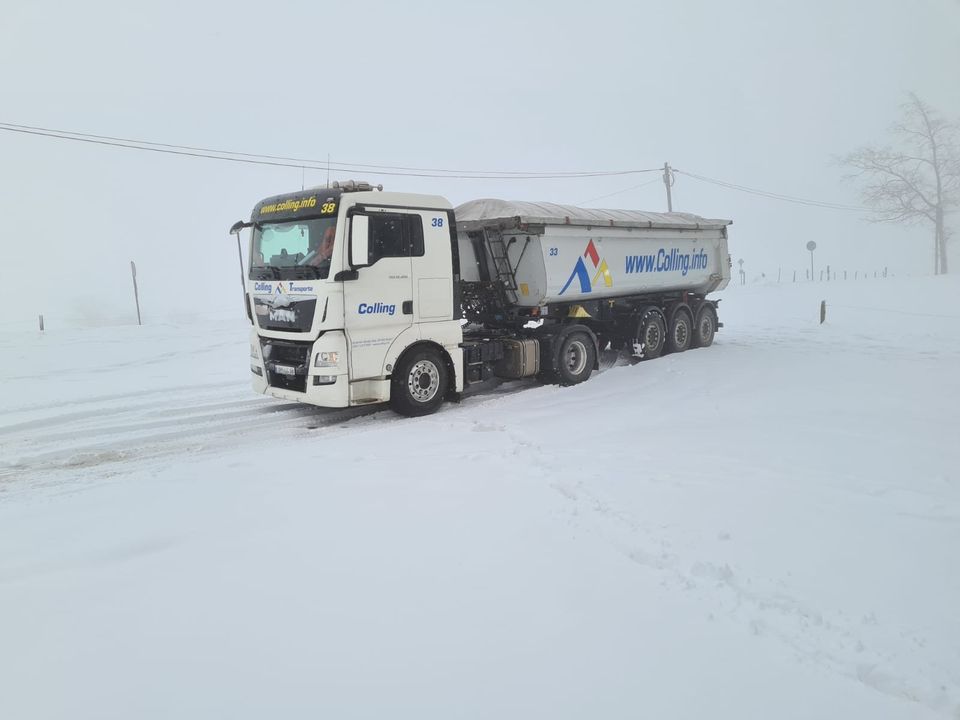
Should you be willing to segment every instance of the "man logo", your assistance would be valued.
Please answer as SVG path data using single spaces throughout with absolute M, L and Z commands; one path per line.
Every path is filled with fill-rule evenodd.
M 274 308 L 269 310 L 269 319 L 273 322 L 292 323 L 296 323 L 297 319 L 296 313 L 294 310 L 278 308 Z

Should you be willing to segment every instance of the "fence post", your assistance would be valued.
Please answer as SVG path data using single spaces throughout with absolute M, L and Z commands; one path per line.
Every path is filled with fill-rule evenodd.
M 825 321 L 826 311 L 826 304 L 825 300 L 822 300 L 820 306 L 820 322 L 821 326 Z
M 42 314 L 40 314 L 39 317 L 39 328 L 40 332 L 44 332 L 44 319 Z
M 138 322 L 138 326 L 142 325 L 139 302 L 137 280 L 137 270 L 134 261 L 131 260 L 130 262 L 135 298 L 136 307 Z

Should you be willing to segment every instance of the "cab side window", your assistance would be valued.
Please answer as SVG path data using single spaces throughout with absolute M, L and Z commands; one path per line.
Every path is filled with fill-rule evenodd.
M 370 215 L 370 226 L 369 264 L 373 264 L 382 257 L 399 257 L 422 256 L 424 252 L 423 232 L 421 215 L 416 214 L 376 213 Z

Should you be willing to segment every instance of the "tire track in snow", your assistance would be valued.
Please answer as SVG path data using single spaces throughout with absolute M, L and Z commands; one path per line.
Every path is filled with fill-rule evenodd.
M 850 608 L 826 607 L 808 599 L 778 576 L 745 572 L 734 561 L 724 561 L 722 543 L 731 537 L 725 532 L 717 536 L 718 546 L 687 547 L 689 538 L 667 526 L 638 516 L 593 486 L 589 479 L 563 480 L 578 461 L 578 451 L 562 453 L 544 448 L 537 440 L 507 424 L 480 422 L 465 416 L 456 422 L 474 425 L 475 431 L 503 433 L 502 453 L 522 457 L 526 465 L 536 468 L 545 483 L 569 503 L 569 514 L 560 514 L 561 521 L 596 539 L 630 562 L 640 572 L 651 573 L 661 587 L 672 593 L 688 595 L 711 620 L 733 623 L 748 637 L 771 640 L 788 648 L 800 662 L 810 663 L 851 682 L 862 684 L 871 690 L 912 703 L 948 717 L 960 717 L 960 678 L 955 669 L 936 657 L 922 654 L 928 640 L 923 629 L 879 619 L 871 612 Z
M 116 400 L 124 400 L 129 399 L 138 400 L 157 395 L 168 396 L 172 393 L 194 393 L 229 388 L 237 388 L 237 381 L 215 383 L 184 385 L 130 392 L 99 395 L 70 400 L 65 400 L 49 403 L 31 403 L 7 408 L 7 414 L 35 411 L 54 410 L 60 415 L 63 409 L 79 405 L 83 406 L 98 403 L 104 403 Z M 156 404 L 165 404 L 165 400 Z
M 7 422 L 0 430 L 0 484 L 42 478 L 45 473 L 69 470 L 93 470 L 118 463 L 145 461 L 190 453 L 226 450 L 245 442 L 255 433 L 260 441 L 290 436 L 291 431 L 310 429 L 373 412 L 371 408 L 334 410 L 252 396 L 247 387 L 231 383 L 225 386 L 196 386 L 142 394 L 126 393 L 70 402 L 73 412 L 58 414 L 56 406 L 48 406 L 42 416 L 16 422 L 18 413 L 7 413 Z M 158 393 L 166 396 L 158 400 Z
M 105 394 L 56 404 L 47 403 L 24 405 L 0 417 L 0 490 L 23 481 L 43 481 L 46 474 L 59 485 L 80 473 L 120 473 L 129 469 L 129 463 L 154 462 L 162 458 L 193 453 L 226 451 L 249 441 L 254 434 L 257 441 L 288 440 L 298 432 L 309 432 L 380 413 L 377 423 L 397 419 L 383 405 L 330 409 L 254 395 L 247 386 L 232 382 L 180 386 L 143 392 Z M 497 382 L 465 398 L 464 402 L 480 402 L 542 386 L 530 379 Z M 601 355 L 599 372 L 632 362 L 608 351 Z
M 773 638 L 806 660 L 883 694 L 916 703 L 936 712 L 960 718 L 960 687 L 951 683 L 952 669 L 931 663 L 922 668 L 922 673 L 903 673 L 888 668 L 890 636 L 898 636 L 897 645 L 924 647 L 926 639 L 906 628 L 882 627 L 872 615 L 856 619 L 840 611 L 821 610 L 792 595 L 782 582 L 743 576 L 735 566 L 686 556 L 675 550 L 663 529 L 638 520 L 588 488 L 588 482 L 553 482 L 552 488 L 570 501 L 574 509 L 569 522 L 599 537 L 640 568 L 657 573 L 662 585 L 693 594 L 708 608 L 711 620 L 718 614 L 737 623 L 753 636 Z M 538 455 L 537 464 L 559 471 L 563 469 L 543 449 L 524 438 L 512 438 L 518 447 Z

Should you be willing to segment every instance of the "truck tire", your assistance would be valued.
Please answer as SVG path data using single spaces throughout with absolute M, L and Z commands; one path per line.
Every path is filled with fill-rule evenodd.
M 448 386 L 448 372 L 446 364 L 438 351 L 429 347 L 421 347 L 405 353 L 393 372 L 391 379 L 390 406 L 397 413 L 409 417 L 422 416 L 435 412 L 443 402 Z
M 595 341 L 589 332 L 583 330 L 571 331 L 562 337 L 558 345 L 556 360 L 556 378 L 558 383 L 563 386 L 570 386 L 586 381 L 590 376 L 596 363 L 597 358 Z
M 666 348 L 668 352 L 673 353 L 683 352 L 691 347 L 691 343 L 693 332 L 693 323 L 691 315 L 686 308 L 681 307 L 674 312 L 671 320 L 669 332 L 667 336 Z
M 692 339 L 692 346 L 699 348 L 711 346 L 715 335 L 717 319 L 716 312 L 711 304 L 705 303 L 698 311 Z
M 657 308 L 648 308 L 642 314 L 638 323 L 637 332 L 634 342 L 634 355 L 646 360 L 659 357 L 663 353 L 666 337 L 665 322 L 662 314 Z

